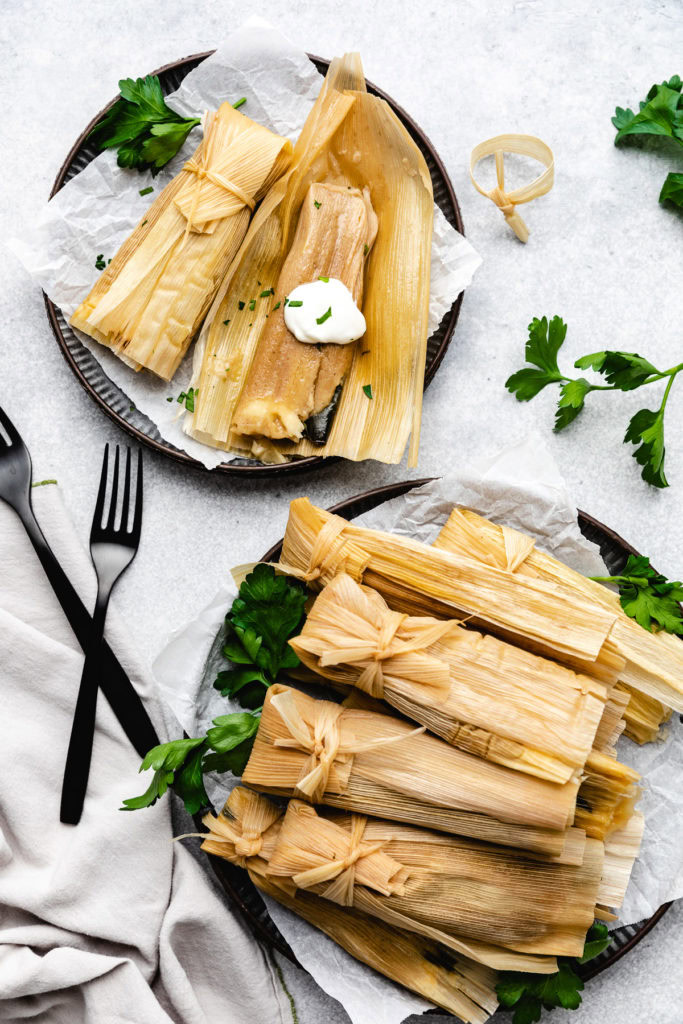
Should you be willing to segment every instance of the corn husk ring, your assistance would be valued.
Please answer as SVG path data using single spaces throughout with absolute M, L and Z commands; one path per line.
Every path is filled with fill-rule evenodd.
M 554 157 L 552 151 L 542 140 L 533 136 L 517 134 L 502 134 L 489 139 L 476 146 L 472 151 L 470 159 L 470 175 L 475 188 L 483 195 L 491 199 L 503 213 L 508 224 L 522 242 L 527 243 L 529 232 L 524 221 L 516 209 L 517 205 L 528 202 L 550 191 L 554 183 Z M 545 170 L 531 182 L 519 188 L 506 192 L 504 185 L 504 156 L 506 152 L 531 157 L 545 166 Z M 477 181 L 474 175 L 475 166 L 484 158 L 494 154 L 496 167 L 497 185 L 492 189 L 486 190 Z

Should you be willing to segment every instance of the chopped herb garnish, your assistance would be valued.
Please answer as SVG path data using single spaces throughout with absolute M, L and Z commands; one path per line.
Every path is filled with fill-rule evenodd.
M 369 400 L 373 398 L 372 392 L 372 388 L 370 384 L 365 384 L 362 389 L 364 393 Z
M 653 569 L 647 557 L 630 555 L 621 574 L 606 577 L 598 576 L 591 577 L 594 581 L 618 584 L 621 606 L 627 615 L 632 618 L 648 631 L 655 632 L 663 630 L 673 634 L 683 635 L 683 620 L 680 603 L 683 598 L 683 584 L 678 581 L 671 581 Z
M 304 304 L 302 300 L 289 300 L 289 303 L 290 307 L 300 307 Z
M 173 397 L 172 396 L 168 396 L 166 400 L 170 403 L 174 401 Z
M 243 105 L 246 103 L 246 97 L 242 97 L 236 101 L 237 102 L 233 103 L 233 109 L 238 109 Z
M 264 298 L 266 298 L 274 294 L 274 289 L 270 288 L 261 292 L 259 297 Z
M 244 309 L 246 304 L 244 301 L 240 300 L 238 302 L 238 308 L 240 311 Z
M 230 322 L 230 319 L 227 319 L 223 321 L 223 325 L 228 326 Z
M 363 245 L 365 246 L 364 247 L 363 252 L 366 256 L 369 251 L 369 247 L 367 243 Z
M 195 411 L 194 401 L 200 390 L 191 388 L 186 392 L 181 392 L 175 401 L 178 403 L 184 403 L 187 411 L 191 412 Z M 173 401 L 170 397 L 167 401 Z
M 286 307 L 289 303 L 289 299 L 286 297 L 284 300 L 284 304 Z
M 104 259 L 103 254 L 98 254 L 96 258 L 95 268 L 99 270 L 105 269 L 106 265 L 107 265 Z
M 148 219 L 146 219 L 142 222 L 141 226 L 144 226 L 148 223 Z
M 273 310 L 280 308 L 282 302 L 278 301 L 273 308 Z
M 252 311 L 255 309 L 256 300 L 255 299 L 251 299 L 249 303 L 249 310 Z
M 316 208 L 320 208 L 322 204 L 320 201 L 318 201 L 314 200 L 314 205 Z
M 328 283 L 329 281 L 329 277 L 325 276 L 319 276 L 319 280 L 325 283 Z
M 153 192 L 154 190 L 152 186 L 149 186 L 141 190 L 139 190 L 139 194 L 140 196 L 144 196 L 149 194 Z
M 329 307 L 327 311 L 320 316 L 321 317 L 316 318 L 316 323 L 320 325 L 321 324 L 331 317 L 332 313 L 331 307 Z

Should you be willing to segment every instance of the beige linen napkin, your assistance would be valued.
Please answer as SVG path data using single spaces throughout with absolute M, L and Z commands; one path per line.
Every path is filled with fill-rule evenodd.
M 139 759 L 100 693 L 89 787 L 81 823 L 75 828 L 59 823 L 60 786 L 82 663 L 81 653 L 16 515 L 0 502 L 0 845 L 0 1021 L 32 1020 L 54 1024 L 169 1024 L 287 1024 L 291 1019 L 290 1007 L 264 954 L 240 920 L 232 915 L 188 851 L 172 839 L 170 800 L 164 800 L 151 809 L 128 813 L 119 811 L 122 798 L 140 792 Z M 87 606 L 94 598 L 94 575 L 88 554 L 75 535 L 56 485 L 47 485 L 33 490 L 35 511 L 51 545 Z M 161 735 L 165 735 L 153 697 L 153 681 L 130 647 L 123 624 L 111 608 L 107 625 L 108 640 L 146 702 Z

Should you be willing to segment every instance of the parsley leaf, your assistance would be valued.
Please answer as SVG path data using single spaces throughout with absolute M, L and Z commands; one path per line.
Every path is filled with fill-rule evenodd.
M 192 762 L 183 783 L 185 793 L 194 806 L 197 798 L 207 798 L 200 778 L 201 793 L 193 788 L 194 772 L 194 763 L 193 752 L 202 754 L 205 741 L 203 737 L 176 740 L 156 746 L 147 753 L 138 771 L 154 769 L 154 775 L 149 787 L 140 797 L 124 799 L 122 810 L 133 810 L 153 805 L 176 780 L 176 774 L 181 773 L 187 760 Z
M 681 94 L 682 83 L 679 76 L 674 76 L 667 82 L 653 85 L 648 94 L 647 99 L 639 104 L 639 110 L 636 114 L 630 109 L 617 107 L 612 122 L 617 129 L 615 144 L 619 143 L 629 136 L 644 135 L 668 136 L 683 144 L 683 98 Z
M 512 1024 L 534 1024 L 540 1020 L 543 1009 L 550 1010 L 556 1008 L 575 1009 L 579 1007 L 584 984 L 582 980 L 573 969 L 574 965 L 584 963 L 600 954 L 612 942 L 606 926 L 602 922 L 595 922 L 589 929 L 581 958 L 558 958 L 558 972 L 548 975 L 537 975 L 520 972 L 501 972 L 496 990 L 500 1006 L 514 1009 Z
M 524 352 L 530 364 L 507 378 L 506 387 L 521 401 L 530 401 L 549 384 L 560 384 L 560 395 L 555 415 L 554 431 L 559 431 L 574 421 L 584 407 L 586 396 L 593 391 L 628 391 L 669 378 L 658 410 L 642 409 L 630 421 L 624 440 L 639 446 L 633 454 L 642 469 L 642 478 L 652 486 L 661 487 L 669 486 L 664 471 L 664 413 L 674 379 L 683 368 L 683 363 L 662 372 L 640 354 L 611 350 L 595 352 L 579 358 L 574 365 L 577 369 L 592 369 L 604 376 L 607 384 L 593 384 L 585 378 L 570 378 L 563 374 L 558 365 L 558 352 L 566 336 L 567 326 L 557 315 L 552 320 L 533 318 Z
M 667 176 L 661 190 L 659 197 L 659 202 L 663 204 L 669 202 L 683 209 L 683 173 L 675 173 L 671 172 Z
M 119 82 L 121 96 L 90 133 L 90 137 L 100 149 L 114 148 L 118 150 L 117 161 L 120 166 L 142 170 L 151 169 L 153 174 L 166 164 L 180 149 L 192 129 L 201 122 L 199 118 L 185 119 L 167 106 L 164 99 L 159 78 L 155 76 L 148 76 L 143 79 L 124 79 Z
M 618 584 L 621 606 L 626 613 L 648 631 L 662 630 L 683 636 L 683 619 L 680 604 L 683 599 L 683 584 L 678 581 L 670 581 L 664 576 L 653 569 L 647 557 L 630 555 L 622 573 L 618 575 L 605 577 L 590 577 L 599 582 L 609 582 Z

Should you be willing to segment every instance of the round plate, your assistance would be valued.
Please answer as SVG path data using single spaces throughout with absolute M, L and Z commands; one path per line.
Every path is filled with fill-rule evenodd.
M 296 964 L 296 957 L 269 915 L 262 897 L 244 871 L 213 855 L 208 855 L 214 872 L 231 901 L 239 907 L 255 935 Z M 577 969 L 583 979 L 588 980 L 612 965 L 641 941 L 669 909 L 672 903 L 665 903 L 648 919 L 639 923 L 618 928 L 612 932 L 612 944 L 598 957 Z M 637 551 L 616 533 L 591 516 L 579 510 L 578 521 L 582 534 L 598 546 L 611 575 L 620 572 L 630 554 L 638 555 Z M 369 491 L 341 502 L 329 509 L 347 519 L 353 519 L 393 498 L 401 496 L 413 488 L 429 482 L 427 478 L 391 484 Z M 263 555 L 262 561 L 275 561 L 279 559 L 282 544 L 281 540 Z
M 141 442 L 185 465 L 205 470 L 202 464 L 164 439 L 153 422 L 133 406 L 123 391 L 110 380 L 95 357 L 76 336 L 62 312 L 44 295 L 47 314 L 57 341 L 69 365 L 86 391 L 117 424 Z M 427 136 L 405 111 L 380 89 L 367 80 L 367 91 L 384 99 L 399 118 L 425 158 L 431 176 L 435 201 L 451 225 L 464 235 L 464 225 L 453 187 L 443 164 Z M 219 465 L 213 472 L 267 477 L 317 468 L 337 460 L 332 458 L 324 459 L 318 456 L 295 459 L 288 463 L 273 466 L 238 457 Z M 94 118 L 75 142 L 57 176 L 50 194 L 51 198 L 100 153 L 88 139 L 89 132 L 116 101 L 118 96 Z M 455 329 L 462 301 L 462 292 L 428 340 L 424 384 L 426 390 L 440 365 Z M 165 95 L 175 91 L 186 75 L 215 51 L 206 51 L 167 65 L 152 73 L 158 75 Z M 320 73 L 324 75 L 329 65 L 329 60 L 308 55 Z

